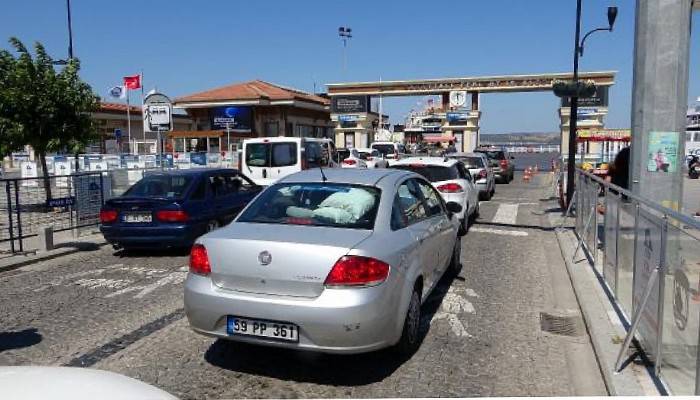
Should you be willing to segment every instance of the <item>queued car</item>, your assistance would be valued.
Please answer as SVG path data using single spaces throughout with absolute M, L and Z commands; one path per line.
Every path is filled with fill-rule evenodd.
M 488 158 L 491 169 L 499 183 L 510 183 L 514 178 L 514 157 L 512 156 L 504 149 L 496 147 L 480 147 L 475 150 L 475 152 L 485 154 Z
M 363 353 L 394 346 L 403 353 L 412 353 L 420 344 L 420 324 L 421 306 L 445 272 L 456 273 L 460 267 L 460 244 L 456 214 L 462 210 L 459 204 L 445 202 L 427 180 L 417 174 L 389 169 L 353 170 L 349 168 L 303 171 L 287 177 L 266 189 L 230 225 L 200 237 L 191 250 L 189 273 L 184 287 L 184 303 L 186 315 L 193 330 L 208 336 L 255 344 L 332 353 Z
M 356 150 L 358 150 L 360 158 L 366 162 L 368 168 L 389 168 L 389 163 L 378 150 L 369 148 L 361 148 Z
M 379 141 L 377 142 L 373 142 L 369 147 L 376 150 L 387 160 L 390 165 L 395 161 L 397 161 L 406 156 L 407 151 L 405 145 L 401 143 L 393 142 L 383 142 Z
M 262 189 L 237 171 L 232 169 L 190 169 L 149 173 L 131 187 L 121 196 L 107 200 L 100 212 L 100 229 L 106 240 L 116 248 L 142 248 L 171 247 L 175 248 L 191 246 L 196 238 L 230 222 Z
M 445 156 L 461 161 L 468 170 L 472 177 L 475 185 L 479 192 L 479 200 L 490 200 L 495 192 L 495 179 L 494 174 L 489 165 L 488 157 L 482 153 L 452 153 Z
M 243 141 L 241 156 L 239 158 L 239 170 L 258 185 L 266 186 L 285 176 L 307 169 L 320 167 L 329 168 L 336 167 L 335 147 L 331 139 L 313 138 L 275 137 L 264 137 L 247 139 Z
M 462 211 L 456 214 L 460 221 L 460 234 L 466 234 L 470 223 L 479 216 L 479 206 L 478 191 L 474 185 L 472 177 L 461 161 L 442 157 L 409 157 L 396 162 L 390 167 L 417 173 L 426 178 L 439 192 L 446 202 L 454 202 L 461 205 Z
M 367 163 L 361 156 L 357 149 L 352 148 L 348 149 L 349 155 L 343 160 L 341 164 L 341 168 L 367 168 Z

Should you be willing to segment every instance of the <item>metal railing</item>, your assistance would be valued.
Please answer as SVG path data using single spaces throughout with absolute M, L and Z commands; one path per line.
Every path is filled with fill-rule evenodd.
M 630 326 L 628 339 L 635 337 L 647 356 L 654 364 L 654 372 L 674 395 L 700 395 L 699 353 L 700 327 L 700 222 L 692 218 L 648 200 L 581 170 L 577 170 L 575 203 L 576 217 L 575 231 L 579 239 L 579 245 L 586 250 L 598 274 L 603 278 L 608 292 L 614 299 Z M 617 369 L 621 365 L 629 343 L 627 339 L 621 349 Z

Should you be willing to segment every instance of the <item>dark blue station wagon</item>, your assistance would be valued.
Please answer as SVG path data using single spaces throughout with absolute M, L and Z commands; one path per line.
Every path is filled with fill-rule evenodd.
M 101 231 L 107 241 L 117 248 L 143 248 L 190 247 L 196 238 L 207 232 L 229 223 L 262 189 L 235 169 L 192 169 L 185 170 L 157 172 L 148 174 L 119 197 L 108 200 L 100 212 Z

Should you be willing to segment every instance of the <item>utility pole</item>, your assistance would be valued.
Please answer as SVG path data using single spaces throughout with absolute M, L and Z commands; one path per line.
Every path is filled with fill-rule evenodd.
M 347 63 L 346 54 L 347 42 L 352 36 L 352 28 L 340 26 L 338 30 L 339 37 L 343 40 L 343 74 L 346 74 Z
M 72 30 L 71 9 L 70 0 L 66 0 L 67 2 L 67 14 L 68 24 L 69 44 L 68 51 L 69 59 L 73 59 L 73 45 Z
M 689 71 L 689 55 L 691 8 L 691 0 L 637 0 L 632 108 L 631 189 L 633 193 L 676 210 L 680 209 L 682 196 L 685 132 Z M 651 141 L 657 141 L 661 135 L 665 141 L 676 141 L 675 154 L 667 154 L 668 167 L 668 172 L 656 171 L 652 163 L 658 147 Z
M 578 94 L 574 94 L 570 99 L 570 123 L 568 147 L 567 176 L 566 205 L 570 204 L 573 198 L 575 175 L 575 163 L 577 140 L 576 142 L 577 132 Z M 573 73 L 573 83 L 575 88 L 578 89 L 579 48 L 581 25 L 582 0 L 577 0 L 576 20 L 575 37 Z

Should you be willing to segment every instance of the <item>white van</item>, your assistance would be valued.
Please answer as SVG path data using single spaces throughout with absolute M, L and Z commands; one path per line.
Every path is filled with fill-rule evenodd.
M 332 140 L 327 139 L 284 137 L 265 137 L 244 140 L 241 154 L 239 158 L 239 171 L 259 185 L 267 186 L 286 176 L 306 169 L 319 167 L 330 168 L 337 167 L 335 152 L 335 146 Z

